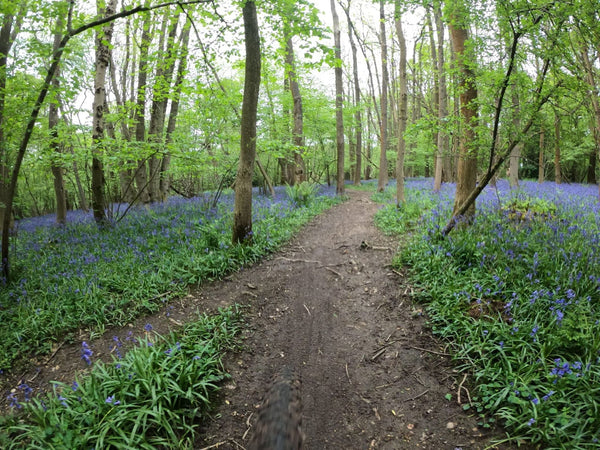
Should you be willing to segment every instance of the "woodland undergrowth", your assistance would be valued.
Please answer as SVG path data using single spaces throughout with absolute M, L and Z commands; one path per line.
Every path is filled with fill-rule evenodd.
M 37 218 L 21 223 L 15 245 L 20 277 L 2 288 L 0 316 L 4 325 L 0 331 L 0 360 L 6 368 L 29 348 L 37 348 L 37 353 L 43 353 L 51 342 L 64 337 L 64 331 L 89 326 L 91 339 L 107 325 L 123 324 L 142 313 L 155 311 L 172 296 L 180 295 L 189 284 L 220 277 L 253 262 L 278 248 L 313 217 L 344 198 L 334 196 L 333 190 L 306 185 L 299 188 L 278 188 L 275 197 L 254 196 L 253 246 L 230 245 L 232 195 L 227 193 L 213 208 L 209 198 L 179 199 L 135 211 L 109 229 L 99 230 L 88 216 L 74 212 L 69 225 L 62 227 L 47 224 L 52 218 Z M 115 336 L 112 362 L 94 361 L 94 352 L 87 342 L 82 342 L 81 359 L 91 367 L 70 384 L 54 382 L 53 391 L 43 396 L 33 396 L 33 388 L 23 383 L 8 394 L 12 413 L 0 417 L 0 447 L 5 448 L 193 448 L 196 432 L 213 406 L 220 383 L 228 376 L 221 363 L 222 354 L 238 345 L 236 336 L 243 324 L 240 306 L 234 306 L 211 316 L 201 315 L 178 331 L 165 336 L 158 335 L 148 323 L 141 338 L 130 333 L 123 341 Z
M 456 228 L 446 239 L 440 234 L 450 215 L 454 185 L 446 184 L 439 193 L 432 192 L 433 180 L 420 179 L 407 181 L 407 202 L 398 208 L 395 204 L 394 185 L 375 197 L 391 203 L 379 210 L 376 220 L 379 226 L 391 233 L 410 231 L 411 238 L 394 260 L 397 267 L 408 266 L 412 282 L 417 288 L 416 301 L 425 302 L 433 331 L 447 340 L 453 351 L 458 369 L 469 374 L 476 385 L 467 402 L 463 391 L 463 408 L 479 416 L 481 426 L 488 427 L 497 422 L 506 428 L 506 442 L 516 443 L 529 442 L 548 448 L 584 449 L 600 447 L 600 335 L 597 331 L 600 320 L 600 207 L 597 197 L 597 186 L 544 184 L 524 181 L 519 189 L 512 189 L 501 179 L 495 187 L 487 187 L 477 203 L 478 211 L 473 225 Z
M 135 317 L 156 311 L 172 298 L 181 296 L 190 284 L 218 278 L 252 263 L 277 249 L 310 219 L 340 200 L 331 189 L 322 188 L 311 194 L 320 201 L 307 201 L 303 197 L 301 206 L 281 188 L 277 188 L 275 198 L 255 194 L 253 210 L 253 246 L 231 245 L 233 193 L 225 193 L 213 207 L 211 195 L 190 199 L 174 198 L 167 202 L 131 210 L 124 218 L 103 230 L 96 226 L 91 215 L 78 211 L 70 212 L 66 226 L 56 226 L 52 215 L 25 220 L 17 224 L 17 233 L 13 241 L 13 281 L 0 287 L 0 368 L 5 371 L 30 353 L 47 354 L 55 342 L 74 339 L 74 333 L 82 329 L 87 330 L 90 340 L 101 334 L 107 326 L 128 324 Z

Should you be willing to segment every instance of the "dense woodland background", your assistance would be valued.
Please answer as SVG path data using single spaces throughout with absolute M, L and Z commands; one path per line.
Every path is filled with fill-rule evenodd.
M 399 144 L 406 147 L 402 171 L 406 176 L 435 176 L 435 183 L 457 180 L 462 131 L 472 128 L 468 152 L 480 174 L 516 140 L 509 162 L 497 175 L 510 175 L 513 186 L 519 178 L 595 183 L 600 135 L 600 108 L 598 98 L 598 9 L 593 1 L 552 2 L 540 1 L 463 2 L 354 1 L 324 2 L 273 0 L 257 3 L 262 49 L 262 69 L 258 121 L 257 153 L 260 170 L 255 171 L 254 185 L 293 183 L 304 180 L 332 183 L 337 172 L 335 98 L 332 92 L 334 65 L 343 68 L 344 177 L 355 181 L 379 177 L 383 184 L 395 173 Z M 173 194 L 187 196 L 233 184 L 238 160 L 244 59 L 241 7 L 235 2 L 200 1 L 183 6 L 174 4 L 135 14 L 83 32 L 69 40 L 35 125 L 19 174 L 13 214 L 18 218 L 56 211 L 58 223 L 65 221 L 65 209 L 106 209 L 112 202 L 144 203 L 162 201 Z M 7 187 L 31 112 L 62 36 L 80 26 L 139 4 L 128 1 L 49 1 L 3 1 L 0 45 L 0 149 L 3 195 Z M 341 34 L 341 60 L 335 58 L 330 19 L 331 7 L 336 8 Z M 458 99 L 471 87 L 471 99 L 472 118 L 465 122 Z M 410 40 L 404 39 L 403 28 L 410 31 Z

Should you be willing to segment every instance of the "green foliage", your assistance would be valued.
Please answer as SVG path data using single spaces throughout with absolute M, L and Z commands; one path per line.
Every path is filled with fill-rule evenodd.
M 163 336 L 151 333 L 148 325 L 146 337 L 137 340 L 137 345 L 122 357 L 108 364 L 97 362 L 91 371 L 70 385 L 54 381 L 54 392 L 42 398 L 37 398 L 18 404 L 22 410 L 18 416 L 7 418 L 0 436 L 0 443 L 4 440 L 5 448 L 112 448 L 117 449 L 136 448 L 143 449 L 166 448 L 178 449 L 192 446 L 195 432 L 210 410 L 220 382 L 227 376 L 221 363 L 221 354 L 235 346 L 235 338 L 241 324 L 240 310 L 236 307 L 222 310 L 215 316 L 202 315 L 179 332 Z
M 318 186 L 312 183 L 308 182 L 304 182 L 293 185 L 286 185 L 286 193 L 289 199 L 295 204 L 300 207 L 306 207 L 310 205 L 314 200 L 316 196 Z
M 499 190 L 486 189 L 478 204 L 478 213 L 472 226 L 454 230 L 450 236 L 442 238 L 440 232 L 451 212 L 450 188 L 434 195 L 428 188 L 421 197 L 422 216 L 419 228 L 412 228 L 414 236 L 394 264 L 410 266 L 412 282 L 418 289 L 418 300 L 426 303 L 433 331 L 452 343 L 459 369 L 472 375 L 477 384 L 476 390 L 471 390 L 472 402 L 465 406 L 479 415 L 482 427 L 497 421 L 506 427 L 510 442 L 530 441 L 544 448 L 593 448 L 598 446 L 600 422 L 597 412 L 600 405 L 600 337 L 596 331 L 600 319 L 600 268 L 597 187 L 542 185 L 522 182 L 523 191 L 515 196 L 501 183 Z M 379 213 L 386 219 L 380 221 L 387 230 L 403 228 L 392 223 L 394 208 L 389 206 Z M 396 218 L 409 228 L 411 218 L 397 214 Z

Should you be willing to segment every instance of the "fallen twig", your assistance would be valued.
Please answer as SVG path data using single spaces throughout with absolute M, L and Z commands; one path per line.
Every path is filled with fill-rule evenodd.
M 429 389 L 426 390 L 420 394 L 419 394 L 416 396 L 409 398 L 403 401 L 406 401 L 404 402 L 411 401 L 415 400 L 425 395 L 429 392 Z
M 346 373 L 348 380 L 349 384 L 352 384 L 349 376 L 348 368 L 348 364 L 346 363 L 345 367 Z
M 328 267 L 325 267 L 325 269 L 333 273 L 337 276 L 339 277 L 337 278 L 343 279 L 343 276 L 338 272 Z
M 219 442 L 215 444 L 213 444 L 209 446 L 201 448 L 200 450 L 207 450 L 220 447 L 220 446 L 225 444 L 228 442 L 224 441 L 223 442 Z
M 460 406 L 461 402 L 461 390 L 465 390 L 470 405 L 472 403 L 469 391 L 466 387 L 462 386 L 467 378 L 467 374 L 465 373 L 463 378 L 461 382 L 459 384 L 457 392 L 457 401 Z
M 309 316 L 312 315 L 309 308 L 308 308 L 306 304 L 303 304 L 304 307 L 309 315 Z
M 314 263 L 312 264 L 321 264 L 321 262 L 319 261 L 311 260 L 297 259 L 293 259 L 281 256 L 280 256 L 275 259 L 282 259 L 291 262 Z
M 386 350 L 386 347 L 383 347 L 371 357 L 371 361 L 373 361 L 383 354 Z
M 62 341 L 52 353 L 46 360 L 44 363 L 44 364 L 48 364 L 50 360 L 52 360 L 57 353 L 63 346 L 65 343 L 65 341 Z
M 409 348 L 410 348 L 426 352 L 442 356 L 452 356 L 452 355 L 447 353 L 441 352 L 437 352 L 432 350 L 426 349 L 419 347 L 413 346 L 409 346 Z

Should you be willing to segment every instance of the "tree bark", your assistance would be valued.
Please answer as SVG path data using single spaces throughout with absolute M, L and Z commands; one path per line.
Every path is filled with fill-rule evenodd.
M 293 156 L 293 184 L 299 184 L 306 180 L 305 165 L 302 157 L 302 153 L 304 149 L 303 122 L 303 112 L 302 99 L 295 69 L 295 58 L 292 38 L 289 31 L 286 34 L 286 60 L 287 82 L 293 99 L 292 118 L 293 125 L 292 130 L 292 142 L 294 147 Z
M 462 128 L 459 145 L 459 156 L 456 189 L 453 216 L 476 187 L 477 167 L 477 154 L 475 129 L 477 125 L 478 116 L 477 105 L 477 89 L 475 84 L 474 61 L 474 56 L 466 46 L 470 40 L 467 21 L 468 17 L 465 5 L 456 5 L 451 12 L 449 26 L 453 49 L 456 55 L 457 66 L 459 74 L 460 108 L 460 115 Z M 463 214 L 464 218 L 469 222 L 475 215 L 475 201 Z
M 555 181 L 557 184 L 561 184 L 562 180 L 561 168 L 560 163 L 561 156 L 560 147 L 560 134 L 561 122 L 560 117 L 557 110 L 555 108 L 554 135 L 554 161 L 555 177 Z
M 169 116 L 166 133 L 166 149 L 161 164 L 160 193 L 160 199 L 165 202 L 168 196 L 170 183 L 170 179 L 167 173 L 170 165 L 171 154 L 168 148 L 172 141 L 172 135 L 175 130 L 179 108 L 181 93 L 187 68 L 187 61 L 189 50 L 189 40 L 191 23 L 188 19 L 182 31 L 181 40 L 179 62 L 174 88 L 173 96 L 171 103 Z
M 545 135 L 545 130 L 542 123 L 540 127 L 539 145 L 538 162 L 538 183 L 543 183 L 545 180 L 545 159 L 544 155 Z
M 400 0 L 396 0 L 395 4 L 396 12 L 395 22 L 400 48 L 400 60 L 399 64 L 400 90 L 398 135 L 396 171 L 397 189 L 397 206 L 405 202 L 404 181 L 404 161 L 406 146 L 404 135 L 407 125 L 408 88 L 407 83 L 407 56 L 406 43 L 402 27 L 402 20 L 400 10 Z
M 523 143 L 521 142 L 514 148 L 510 155 L 509 160 L 509 184 L 511 188 L 517 188 L 519 185 L 519 178 L 520 160 Z M 515 108 L 514 117 L 513 123 L 515 132 L 520 129 L 520 114 L 519 97 L 515 91 L 512 96 L 513 100 L 513 104 Z
M 95 222 L 102 227 L 108 224 L 105 210 L 106 206 L 104 186 L 105 181 L 102 161 L 104 154 L 104 121 L 106 90 L 106 74 L 110 59 L 110 46 L 115 22 L 111 22 L 96 32 L 96 54 L 93 109 L 92 138 L 92 206 Z M 99 1 L 98 4 L 99 13 L 105 17 L 111 16 L 115 13 L 117 0 L 109 0 L 103 10 Z
M 434 185 L 433 189 L 436 193 L 441 189 L 443 172 L 443 155 L 441 151 L 439 136 L 440 136 L 440 126 L 439 115 L 440 117 L 439 77 L 438 46 L 436 46 L 430 12 L 428 10 L 427 15 L 427 25 L 429 29 L 429 39 L 433 72 L 432 103 L 432 114 L 436 114 L 438 118 L 438 122 L 433 132 L 433 139 L 436 149 L 434 159 Z
M 147 81 L 149 58 L 149 48 L 151 41 L 151 34 L 150 30 L 151 22 L 151 16 L 148 12 L 144 17 L 140 41 L 141 43 L 139 57 L 136 107 L 134 116 L 135 126 L 135 139 L 138 146 L 145 149 L 146 141 L 146 128 L 145 119 L 146 101 Z M 148 174 L 146 164 L 146 157 L 144 156 L 137 161 L 137 167 L 135 173 L 135 178 L 140 202 L 145 204 L 150 202 L 150 198 L 148 192 Z
M 0 230 L 4 225 L 4 216 L 6 208 L 7 198 L 7 190 L 9 183 L 9 157 L 5 139 L 5 126 L 4 115 L 6 90 L 8 55 L 13 43 L 12 34 L 13 36 L 13 25 L 15 21 L 15 17 L 10 14 L 4 14 L 2 25 L 0 29 L 0 222 Z
M 449 136 L 447 126 L 448 106 L 447 83 L 444 46 L 444 25 L 442 19 L 441 3 L 436 2 L 434 5 L 434 16 L 438 40 L 437 43 L 438 49 L 437 53 L 438 57 L 437 67 L 438 77 L 438 87 L 439 91 L 438 100 L 438 127 L 437 148 L 441 158 L 442 167 L 441 182 L 448 182 L 452 180 L 451 157 L 449 150 Z
M 345 9 L 342 5 L 346 15 L 348 26 L 348 35 L 351 48 L 353 65 L 353 80 L 355 109 L 355 164 L 353 174 L 353 185 L 360 185 L 362 174 L 362 116 L 360 107 L 361 97 L 360 82 L 358 72 L 358 67 L 357 48 L 354 39 L 355 30 L 350 15 L 350 0 L 348 0 L 348 5 Z
M 334 0 L 330 0 L 331 9 L 333 20 L 335 55 L 335 80 L 336 98 L 335 102 L 336 110 L 336 133 L 337 165 L 336 192 L 338 195 L 343 194 L 345 190 L 344 161 L 345 153 L 343 115 L 343 88 L 341 50 L 341 34 L 339 22 L 339 18 L 337 14 Z
M 59 224 L 66 224 L 67 207 L 62 165 L 61 158 L 61 146 L 58 140 L 59 108 L 59 104 L 60 100 L 59 96 L 60 82 L 58 77 L 60 70 L 60 66 L 57 66 L 52 83 L 52 87 L 55 95 L 54 101 L 50 103 L 48 114 L 48 125 L 51 138 L 50 145 L 53 155 L 51 166 L 51 171 L 53 175 L 54 187 L 56 203 L 56 222 Z M 56 25 L 57 30 L 54 36 L 53 48 L 53 52 L 57 51 L 62 38 L 61 32 L 63 25 L 63 21 L 61 16 L 58 17 Z
M 158 58 L 154 80 L 151 114 L 148 132 L 148 143 L 151 147 L 151 155 L 149 159 L 149 175 L 148 190 L 150 203 L 160 201 L 160 178 L 161 162 L 164 151 L 164 130 L 166 111 L 174 67 L 173 52 L 175 45 L 179 15 L 167 9 L 164 15 L 163 24 L 159 41 Z M 168 35 L 164 36 L 168 26 Z
M 381 100 L 380 145 L 380 158 L 378 182 L 377 192 L 383 192 L 388 181 L 388 164 L 387 157 L 388 135 L 388 86 L 389 82 L 387 65 L 388 63 L 387 40 L 385 22 L 385 0 L 380 0 L 380 32 L 381 52 L 382 74 Z
M 236 180 L 235 187 L 232 239 L 233 243 L 252 243 L 252 180 L 256 151 L 256 135 L 257 109 L 261 75 L 261 54 L 259 28 L 257 18 L 255 1 L 246 1 L 243 8 L 243 14 L 245 38 L 246 58 L 245 77 L 241 124 L 241 141 L 240 158 Z

